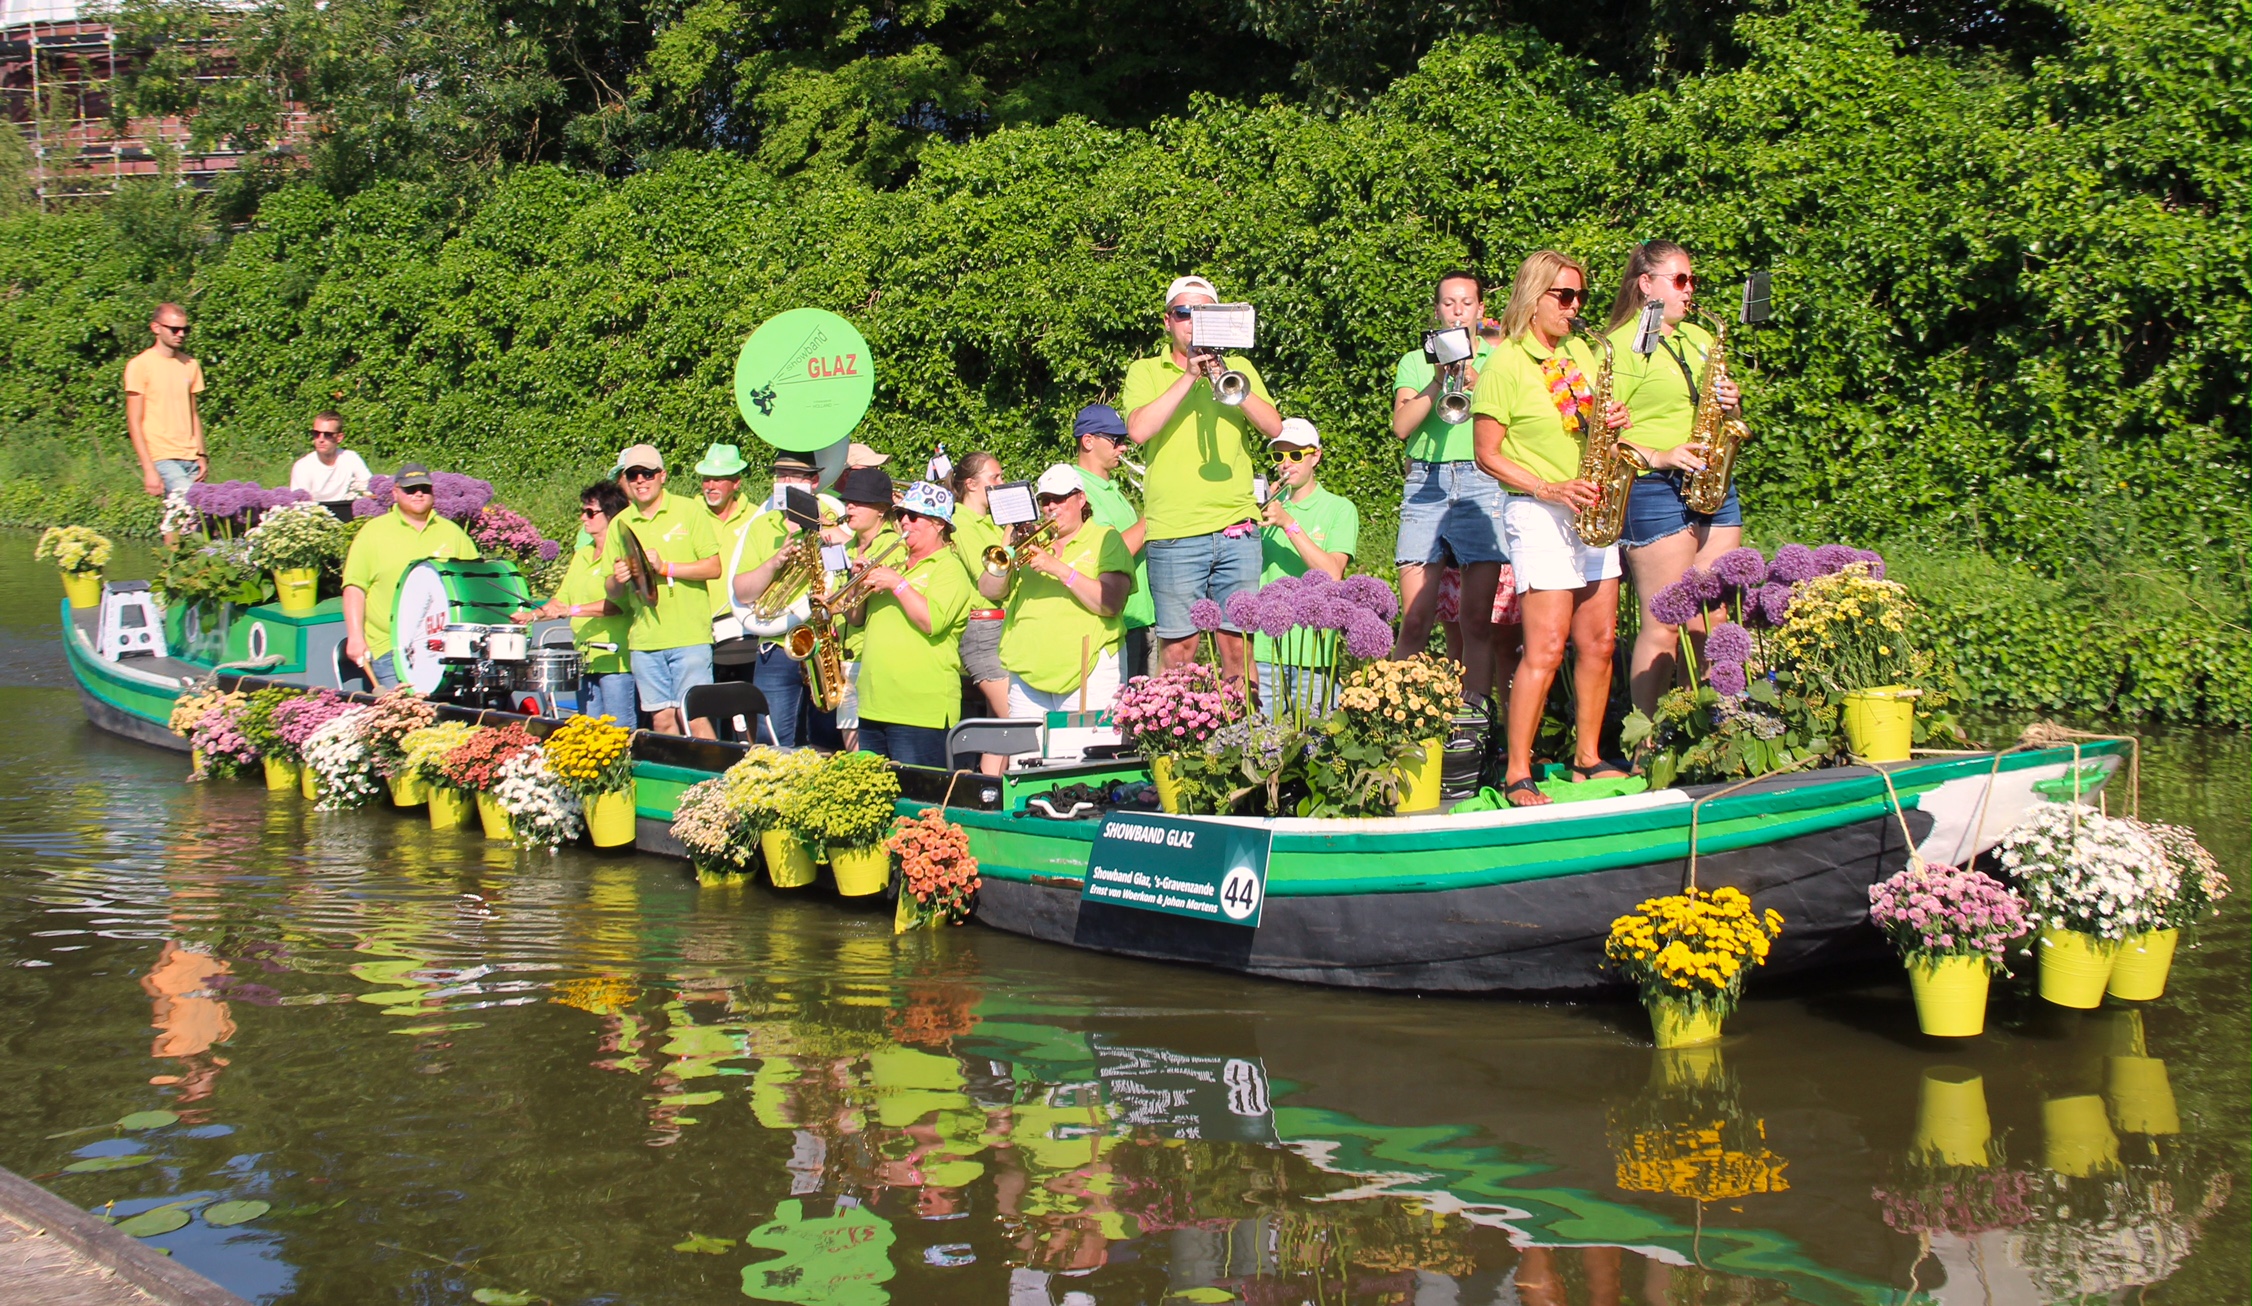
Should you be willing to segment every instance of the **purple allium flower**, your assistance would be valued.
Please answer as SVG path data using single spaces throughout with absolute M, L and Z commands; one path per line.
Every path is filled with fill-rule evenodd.
M 1723 582 L 1739 590 L 1751 590 L 1766 581 L 1768 572 L 1765 560 L 1757 548 L 1739 547 L 1723 554 L 1714 563 L 1712 570 Z
M 1726 592 L 1726 586 L 1720 577 L 1713 572 L 1691 567 L 1682 574 L 1681 583 L 1692 586 L 1699 600 L 1708 605 L 1720 601 Z
M 1769 569 L 1769 580 L 1787 585 L 1811 579 L 1824 573 L 1815 558 L 1814 551 L 1802 544 L 1793 543 L 1781 546 L 1775 554 Z
M 1255 592 L 1248 590 L 1242 590 L 1228 596 L 1223 605 L 1225 628 L 1238 632 L 1248 631 L 1258 627 L 1260 618 L 1260 602 Z
M 1679 627 L 1693 621 L 1704 608 L 1693 582 L 1685 578 L 1658 591 L 1649 602 L 1653 618 L 1666 625 Z
M 1847 566 L 1859 560 L 1859 550 L 1849 545 L 1832 543 L 1821 546 L 1814 551 L 1814 559 L 1820 575 L 1828 575 L 1841 571 Z
M 353 501 L 352 514 L 354 518 L 370 518 L 381 515 L 389 505 L 372 497 L 363 497 Z
M 1295 599 L 1304 586 L 1303 578 L 1287 575 L 1283 575 L 1267 583 L 1254 592 L 1262 602 Z
M 1336 587 L 1338 583 L 1325 572 L 1317 570 L 1310 569 L 1296 578 L 1297 591 L 1302 594 L 1322 592 Z
M 1296 626 L 1301 624 L 1296 603 L 1288 599 L 1269 596 L 1259 603 L 1260 616 L 1257 628 L 1271 639 L 1283 639 Z
M 1748 631 L 1742 626 L 1732 622 L 1724 621 L 1715 625 L 1706 637 L 1704 649 L 1708 661 L 1716 665 L 1727 664 L 1740 666 L 1747 661 L 1753 650 L 1753 643 Z
M 456 473 L 434 471 L 432 478 L 436 511 L 442 516 L 464 523 L 478 515 L 492 499 L 493 489 L 489 482 Z
M 1868 565 L 1872 579 L 1883 579 L 1886 574 L 1886 564 L 1882 555 L 1877 550 L 1856 550 L 1858 560 Z
M 1345 650 L 1353 657 L 1366 661 L 1381 659 L 1388 655 L 1394 645 L 1394 637 L 1391 627 L 1363 609 L 1356 610 L 1345 627 Z
M 1760 588 L 1757 595 L 1758 613 L 1770 627 L 1781 627 L 1787 619 L 1792 605 L 1792 590 L 1789 584 L 1770 582 Z
M 538 549 L 538 555 L 541 561 L 554 561 L 560 554 L 562 545 L 557 541 L 542 539 Z
M 1192 603 L 1189 612 L 1189 618 L 1193 626 L 1200 632 L 1212 632 L 1220 629 L 1225 618 L 1220 604 L 1208 598 L 1199 598 Z
M 1745 673 L 1741 663 L 1715 663 L 1709 667 L 1706 676 L 1707 683 L 1720 694 L 1727 697 L 1742 697 L 1746 691 L 1747 685 Z
M 1369 611 L 1381 620 L 1389 622 L 1397 617 L 1399 609 L 1397 599 L 1391 587 L 1377 577 L 1363 574 L 1346 578 L 1339 587 L 1344 596 L 1353 603 Z

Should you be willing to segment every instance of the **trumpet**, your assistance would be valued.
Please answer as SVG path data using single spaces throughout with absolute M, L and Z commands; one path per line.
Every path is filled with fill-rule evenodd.
M 813 607 L 817 624 L 831 625 L 837 616 L 861 605 L 869 596 L 869 576 L 901 547 L 901 541 L 895 537 L 880 552 L 866 559 L 861 567 L 852 573 L 840 588 Z
M 1440 391 L 1434 407 L 1443 423 L 1459 424 L 1470 419 L 1472 399 L 1466 375 L 1469 364 L 1475 353 L 1475 342 L 1468 327 L 1445 327 L 1425 334 L 1423 352 L 1436 369 L 1440 380 Z
M 1472 398 L 1464 377 L 1465 365 L 1460 363 L 1447 364 L 1442 372 L 1442 387 L 1435 406 L 1441 421 L 1451 425 L 1464 423 L 1471 417 Z
M 1221 361 L 1221 367 L 1219 371 L 1208 376 L 1214 398 L 1224 406 L 1241 406 L 1249 395 L 1251 390 L 1248 375 L 1227 367 L 1221 352 L 1218 348 L 1199 348 L 1196 352 Z
M 983 558 L 986 574 L 997 577 L 1009 575 L 1026 549 L 1047 548 L 1053 545 L 1057 531 L 1056 522 L 1051 518 L 1044 518 L 1020 536 L 1013 546 L 993 545 L 984 549 Z

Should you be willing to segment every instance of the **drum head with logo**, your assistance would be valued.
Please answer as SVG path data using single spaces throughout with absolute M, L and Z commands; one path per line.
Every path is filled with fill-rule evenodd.
M 424 559 L 413 564 L 399 581 L 393 627 L 395 671 L 401 683 L 426 696 L 436 691 L 444 668 L 430 642 L 448 625 L 471 623 L 506 626 L 514 611 L 529 605 L 529 594 L 514 563 L 500 560 Z

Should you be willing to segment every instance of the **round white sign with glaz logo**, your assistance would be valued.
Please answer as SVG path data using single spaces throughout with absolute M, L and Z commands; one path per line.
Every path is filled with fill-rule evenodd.
M 1249 919 L 1256 914 L 1260 903 L 1262 888 L 1257 874 L 1248 866 L 1238 866 L 1231 869 L 1222 881 L 1220 892 L 1221 909 L 1228 919 L 1238 921 Z

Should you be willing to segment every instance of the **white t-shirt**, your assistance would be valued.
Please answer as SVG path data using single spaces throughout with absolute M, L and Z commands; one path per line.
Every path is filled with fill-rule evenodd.
M 306 492 L 316 502 L 331 502 L 352 499 L 364 493 L 370 479 L 369 469 L 357 453 L 340 449 L 334 464 L 324 464 L 317 453 L 307 453 L 293 465 L 289 488 Z

